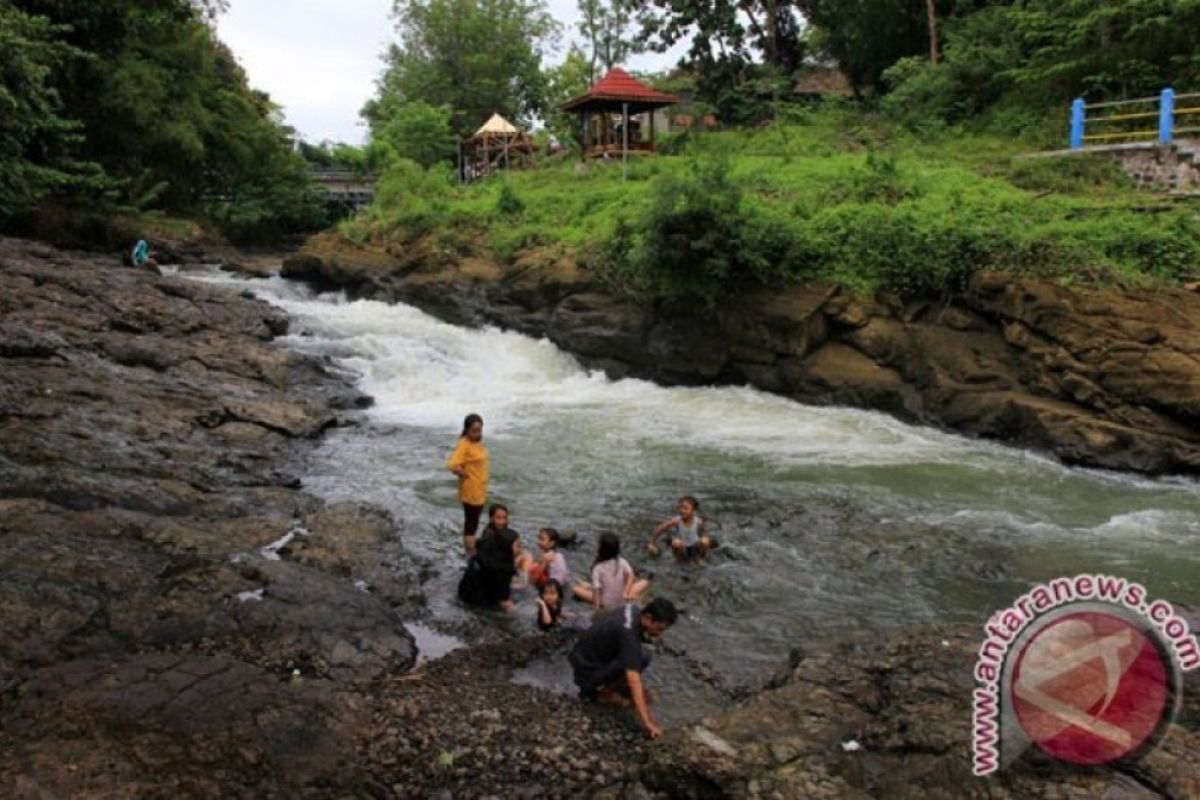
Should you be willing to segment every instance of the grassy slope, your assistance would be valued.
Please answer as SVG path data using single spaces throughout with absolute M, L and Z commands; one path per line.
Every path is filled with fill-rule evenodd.
M 1030 146 L 997 137 L 942 132 L 932 141 L 847 110 L 795 113 L 790 121 L 754 130 L 701 135 L 675 148 L 680 153 L 633 160 L 625 183 L 620 163 L 581 165 L 569 158 L 463 187 L 450 186 L 448 175 L 397 168 L 383 178 L 379 201 L 363 216 L 342 227 L 350 239 L 395 244 L 431 234 L 443 249 L 465 253 L 477 250 L 505 262 L 533 246 L 590 257 L 624 219 L 633 230 L 624 250 L 625 270 L 653 272 L 663 251 L 651 259 L 639 250 L 651 225 L 668 225 L 676 233 L 696 216 L 669 220 L 681 183 L 693 182 L 697 164 L 726 163 L 742 225 L 758 228 L 731 248 L 752 252 L 761 238 L 777 240 L 763 251 L 757 279 L 833 280 L 868 291 L 882 287 L 914 292 L 952 288 L 976 269 L 990 268 L 1076 279 L 1145 283 L 1186 279 L 1200 260 L 1200 227 L 1193 211 L 1168 207 L 1165 200 L 1135 191 L 1108 159 L 1016 160 Z M 716 283 L 740 280 L 723 271 Z M 743 268 L 734 252 L 732 274 Z

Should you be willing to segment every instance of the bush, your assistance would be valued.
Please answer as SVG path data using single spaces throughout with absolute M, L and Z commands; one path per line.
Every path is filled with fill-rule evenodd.
M 692 162 L 685 176 L 663 175 L 652 180 L 650 206 L 635 225 L 622 218 L 600 250 L 596 263 L 603 277 L 621 289 L 668 299 L 698 298 L 711 305 L 721 293 L 748 283 L 760 283 L 771 278 L 789 248 L 789 238 L 745 209 L 741 189 L 730 177 L 728 161 L 722 158 Z
M 501 186 L 496 203 L 496 208 L 499 213 L 505 216 L 514 216 L 521 213 L 525 208 L 524 204 L 506 180 Z

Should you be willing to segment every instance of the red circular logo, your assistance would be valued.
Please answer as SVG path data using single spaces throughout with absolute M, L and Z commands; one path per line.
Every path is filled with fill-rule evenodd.
M 1119 616 L 1101 612 L 1083 611 L 1058 618 L 1033 634 L 1020 651 L 1012 675 L 1012 702 L 1017 718 L 1030 739 L 1052 757 L 1078 764 L 1102 764 L 1127 756 L 1147 742 L 1165 720 L 1171 703 L 1170 666 L 1164 653 L 1147 634 Z

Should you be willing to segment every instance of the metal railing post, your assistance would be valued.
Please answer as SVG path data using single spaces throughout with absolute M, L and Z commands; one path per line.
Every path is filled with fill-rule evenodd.
M 1161 145 L 1168 145 L 1172 143 L 1174 132 L 1175 100 L 1175 93 L 1173 88 L 1164 88 L 1161 93 L 1159 123 L 1159 134 L 1158 138 Z
M 1082 150 L 1084 141 L 1085 119 L 1085 104 L 1083 98 L 1076 98 L 1073 102 L 1071 108 L 1071 120 L 1069 146 L 1071 150 Z

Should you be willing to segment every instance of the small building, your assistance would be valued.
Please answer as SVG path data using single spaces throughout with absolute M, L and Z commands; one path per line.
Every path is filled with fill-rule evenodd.
M 678 96 L 657 91 L 647 86 L 619 67 L 614 67 L 609 73 L 591 87 L 588 92 L 565 103 L 561 109 L 578 113 L 583 144 L 582 158 L 597 158 L 652 153 L 654 149 L 655 129 L 661 122 L 656 120 L 655 111 L 678 103 Z
M 465 141 L 463 151 L 464 156 L 463 171 L 464 178 L 468 180 L 484 177 L 502 169 L 509 169 L 513 166 L 528 167 L 534 164 L 534 145 L 530 136 L 496 112 L 469 138 Z

